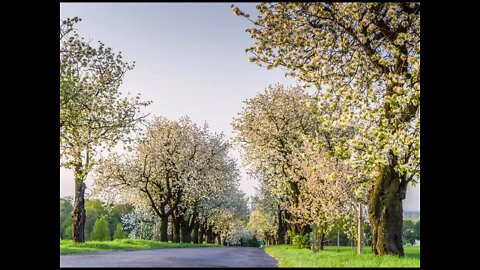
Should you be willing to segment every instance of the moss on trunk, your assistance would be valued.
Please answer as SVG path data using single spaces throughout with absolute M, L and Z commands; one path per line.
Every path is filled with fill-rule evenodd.
M 400 176 L 394 169 L 397 161 L 395 156 L 393 155 L 390 165 L 382 168 L 382 172 L 377 179 L 369 195 L 369 216 L 372 232 L 372 252 L 377 255 L 383 255 L 387 254 L 404 256 L 404 252 L 402 242 L 402 229 L 403 213 L 402 200 L 405 198 L 407 183 L 404 176 Z

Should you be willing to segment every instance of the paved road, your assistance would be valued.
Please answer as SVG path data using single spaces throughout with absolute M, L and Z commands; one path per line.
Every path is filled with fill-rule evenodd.
M 206 248 L 174 248 L 150 250 L 120 251 L 92 253 L 90 254 L 65 255 L 60 256 L 60 267 L 276 267 L 277 263 L 273 258 L 269 256 L 260 248 L 246 247 L 208 247 Z

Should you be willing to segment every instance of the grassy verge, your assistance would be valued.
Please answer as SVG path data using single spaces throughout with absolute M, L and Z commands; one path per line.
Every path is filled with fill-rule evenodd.
M 299 249 L 292 246 L 284 245 L 277 245 L 275 246 L 267 246 L 264 248 L 266 253 L 275 258 L 279 263 L 278 267 L 420 267 L 420 247 L 404 247 L 405 251 L 405 257 L 401 258 L 402 257 L 388 255 L 383 257 L 373 255 L 370 247 L 363 247 L 363 255 L 356 255 L 355 251 L 350 247 L 334 247 L 328 246 L 322 251 L 315 253 L 309 249 Z
M 175 248 L 192 247 L 205 247 L 218 246 L 214 244 L 202 244 L 180 243 L 171 243 L 143 240 L 121 239 L 122 240 L 104 241 L 88 241 L 84 243 L 75 243 L 70 240 L 60 240 L 60 255 L 86 253 L 96 252 L 103 251 L 124 250 L 147 249 Z

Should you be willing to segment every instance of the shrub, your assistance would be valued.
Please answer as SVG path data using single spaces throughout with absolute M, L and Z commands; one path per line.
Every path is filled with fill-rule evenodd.
M 310 247 L 309 234 L 302 235 L 294 233 L 293 231 L 289 230 L 287 232 L 288 235 L 291 239 L 291 244 L 299 248 L 308 248 Z
M 110 233 L 108 223 L 103 217 L 98 217 L 94 225 L 92 232 L 90 236 L 90 240 L 102 241 L 106 241 L 110 240 Z
M 121 223 L 117 223 L 116 228 L 114 232 L 113 239 L 123 239 L 127 238 L 127 232 L 124 231 Z
M 64 229 L 63 234 L 63 238 L 61 239 L 65 239 L 69 240 L 72 239 L 72 235 L 73 229 L 72 224 L 69 225 Z

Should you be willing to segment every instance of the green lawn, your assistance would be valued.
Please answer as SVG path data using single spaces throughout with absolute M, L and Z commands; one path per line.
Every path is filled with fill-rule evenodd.
M 279 263 L 279 267 L 420 267 L 420 247 L 404 247 L 405 251 L 405 257 L 403 258 L 396 256 L 387 255 L 382 257 L 373 255 L 371 251 L 371 247 L 363 247 L 363 255 L 356 255 L 355 251 L 350 247 L 344 247 L 328 246 L 322 251 L 315 253 L 309 249 L 298 249 L 292 246 L 286 245 L 278 245 L 274 246 L 267 246 L 264 248 L 265 252 L 276 259 Z
M 180 243 L 171 243 L 143 240 L 121 239 L 123 240 L 103 241 L 88 241 L 84 243 L 75 243 L 70 240 L 60 240 L 60 255 L 70 254 L 87 253 L 102 251 L 122 250 L 143 249 L 151 249 L 172 248 L 195 247 L 205 247 L 218 246 L 215 244 L 202 244 Z

